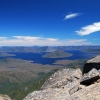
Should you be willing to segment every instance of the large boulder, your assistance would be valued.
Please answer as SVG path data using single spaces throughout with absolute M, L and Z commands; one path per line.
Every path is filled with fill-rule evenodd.
M 98 70 L 100 69 L 100 55 L 99 55 L 95 57 L 89 60 L 88 60 L 84 66 L 83 73 L 87 73 L 94 68 Z
M 87 73 L 83 75 L 82 79 L 81 84 L 86 85 L 90 85 L 97 81 L 99 78 L 100 80 L 100 73 L 97 69 L 93 68 L 92 70 Z
M 63 70 L 59 70 L 59 71 L 54 73 L 43 85 L 41 89 L 46 89 L 51 88 L 55 89 L 53 88 L 64 88 L 65 90 L 65 88 L 70 92 L 68 93 L 72 94 L 76 91 L 78 90 L 82 76 L 82 73 L 80 69 L 61 69 Z
M 54 88 L 58 88 L 71 87 L 71 83 L 73 86 L 75 84 L 76 86 L 75 81 L 78 85 L 80 82 L 82 77 L 82 73 L 80 69 L 63 69 L 61 70 L 60 70 L 56 72 L 45 82 L 41 88 L 41 89 Z

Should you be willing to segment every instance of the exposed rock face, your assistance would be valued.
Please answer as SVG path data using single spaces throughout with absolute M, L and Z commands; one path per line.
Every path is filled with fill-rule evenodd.
M 97 56 L 87 61 L 87 63 L 100 63 L 100 55 Z
M 60 70 L 54 73 L 44 84 L 41 89 L 43 90 L 32 92 L 34 93 L 30 93 L 24 100 L 71 100 L 71 96 L 70 95 L 77 91 L 79 87 L 82 76 L 82 73 L 80 69 L 64 69 Z
M 100 77 L 100 74 L 98 70 L 94 68 L 91 70 L 91 71 L 86 74 L 84 74 L 84 76 L 82 78 L 81 84 L 88 85 L 92 84 L 97 81 Z
M 100 100 L 100 83 L 96 83 L 98 84 L 94 84 L 84 88 L 78 91 L 72 95 L 71 94 L 72 100 Z
M 59 71 L 54 73 L 44 84 L 41 89 L 54 88 L 70 88 L 70 89 L 75 87 L 75 86 L 79 85 L 82 77 L 82 73 L 80 69 L 61 69 L 63 70 L 59 70 Z
M 39 91 L 35 91 L 35 92 L 29 94 L 24 100 L 71 100 L 71 98 L 68 92 L 69 91 L 67 91 L 64 89 L 59 89 L 55 88 L 57 89 L 47 89 Z
M 10 97 L 9 97 L 6 95 L 0 94 L 0 100 L 11 100 Z
M 24 100 L 100 100 L 100 70 L 95 69 L 95 65 L 94 68 L 87 73 L 85 73 L 82 77 L 82 71 L 81 73 L 80 69 L 63 69 L 58 71 L 51 76 L 44 84 L 41 88 L 43 90 L 37 91 L 35 91 L 29 94 Z
M 94 68 L 98 70 L 100 69 L 100 55 L 98 56 L 97 56 L 87 61 L 84 67 L 83 73 L 87 73 L 91 70 L 93 69 L 91 68 Z

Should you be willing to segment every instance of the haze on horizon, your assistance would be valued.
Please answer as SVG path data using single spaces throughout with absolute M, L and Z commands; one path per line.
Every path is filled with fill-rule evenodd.
M 0 46 L 32 46 L 36 45 L 41 46 L 59 46 L 78 45 L 100 45 L 99 36 L 100 38 L 100 0 L 0 0 Z

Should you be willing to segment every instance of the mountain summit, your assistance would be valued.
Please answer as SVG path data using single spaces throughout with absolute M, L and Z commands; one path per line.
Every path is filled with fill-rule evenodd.
M 24 100 L 95 100 L 93 99 L 98 100 L 100 100 L 100 70 L 95 68 L 95 66 L 93 67 L 92 65 L 91 71 L 90 69 L 88 73 L 84 73 L 82 76 L 82 73 L 80 69 L 63 69 L 56 72 L 45 82 L 41 88 L 41 90 L 32 92 L 33 93 L 27 94 L 29 95 L 25 97 Z M 94 58 L 92 59 L 97 59 L 95 58 Z M 88 61 L 87 62 L 88 64 Z

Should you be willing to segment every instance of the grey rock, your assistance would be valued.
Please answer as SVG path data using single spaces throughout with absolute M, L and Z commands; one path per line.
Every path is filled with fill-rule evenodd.
M 73 82 L 72 82 L 64 86 L 64 90 L 65 88 L 70 94 L 70 95 L 77 91 L 78 90 L 80 85 L 79 81 L 75 81 Z
M 36 91 L 32 93 L 31 93 L 23 100 L 71 100 L 71 96 L 70 95 L 77 91 L 79 88 L 80 82 L 82 77 L 82 73 L 80 69 L 64 69 L 60 70 L 54 73 L 44 84 L 41 89 L 43 90 L 39 91 Z
M 54 88 L 63 88 L 68 90 L 70 94 L 72 94 L 78 90 L 82 76 L 82 73 L 80 69 L 64 69 L 60 70 L 52 75 L 44 84 L 41 89 Z
M 82 71 L 81 73 L 80 69 L 64 69 L 60 70 L 55 73 L 45 82 L 40 91 L 35 91 L 31 93 L 23 99 L 26 100 L 100 100 L 100 82 L 99 84 L 100 76 L 100 71 L 96 70 L 97 69 L 92 69 L 89 73 L 85 74 L 84 75 L 82 78 Z M 86 82 L 88 81 L 92 83 L 92 85 L 90 84 L 87 85 L 89 86 L 85 85 L 79 83 Z M 94 79 L 98 77 L 99 78 L 98 81 Z
M 79 90 L 85 88 L 87 86 L 83 85 L 79 85 Z
M 71 95 L 72 100 L 100 100 L 100 83 L 96 83 L 96 84 L 91 85 L 80 90 Z
M 53 89 L 47 89 L 39 91 L 35 91 L 35 92 L 29 94 L 24 100 L 100 100 L 100 83 L 95 83 L 97 84 L 93 84 L 89 86 L 82 88 L 84 89 L 79 90 L 71 95 L 69 94 L 67 89 L 60 89 L 62 88 L 58 89 L 59 88 Z
M 75 85 L 78 85 L 80 82 L 82 77 L 82 73 L 80 69 L 64 69 L 60 70 L 54 73 L 43 85 L 41 89 L 54 88 L 65 88 L 63 87 L 73 88 L 75 83 Z
M 84 74 L 84 76 L 82 78 L 81 84 L 88 85 L 92 84 L 97 81 L 100 77 L 100 74 L 98 70 L 94 68 L 86 74 Z
M 87 61 L 87 63 L 100 63 L 100 55 L 97 56 Z
M 100 69 L 100 55 L 99 55 L 95 57 L 89 60 L 88 60 L 84 66 L 83 73 L 87 73 L 94 68 L 98 70 Z
M 71 98 L 68 92 L 69 91 L 67 91 L 64 89 L 59 89 L 55 88 L 57 89 L 47 89 L 39 91 L 36 91 L 31 93 L 25 98 L 23 99 L 26 100 L 71 100 Z
M 94 78 L 92 77 L 100 76 L 100 74 L 98 70 L 94 68 L 86 74 L 83 75 L 82 79 L 83 81 L 89 79 Z

